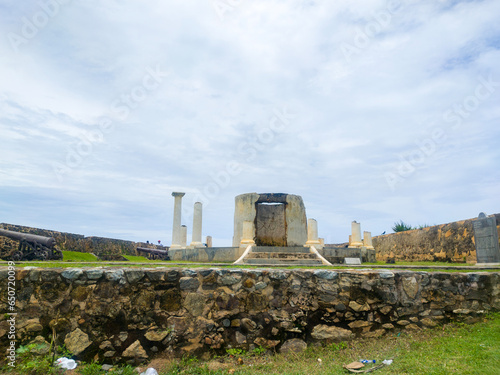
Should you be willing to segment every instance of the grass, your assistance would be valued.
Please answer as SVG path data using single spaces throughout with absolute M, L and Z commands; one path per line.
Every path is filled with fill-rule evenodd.
M 168 262 L 147 260 L 135 263 L 106 261 L 88 262 L 64 261 L 53 261 L 17 262 L 15 266 L 20 267 L 61 268 L 80 268 L 93 267 L 97 266 L 102 267 L 139 268 L 145 266 L 149 268 L 163 267 L 164 268 L 177 268 L 187 266 L 190 268 L 210 268 L 233 269 L 266 269 L 270 268 L 277 269 L 328 269 L 333 270 L 370 269 L 371 265 L 386 266 L 388 265 L 382 262 L 372 263 L 365 263 L 358 267 L 348 266 L 316 266 L 312 267 L 296 266 L 281 267 L 277 266 L 272 267 L 253 265 L 235 265 L 228 263 L 218 263 L 214 264 L 206 263 L 199 263 L 184 261 L 174 261 Z M 470 269 L 453 269 L 454 264 L 441 262 L 399 262 L 389 269 L 397 271 L 399 265 L 403 269 L 407 266 L 420 266 L 417 268 L 411 268 L 411 271 L 438 272 L 500 272 L 500 267 L 485 270 L 477 269 L 470 264 L 458 264 L 455 266 L 470 266 Z M 436 269 L 428 268 L 432 266 L 442 266 L 451 268 Z M 7 262 L 0 262 L 0 266 L 7 266 Z M 384 267 L 377 267 L 372 270 L 380 270 Z
M 62 250 L 63 256 L 63 261 L 68 262 L 95 262 L 100 260 L 94 255 L 90 253 L 79 252 L 71 251 L 66 251 Z
M 180 359 L 154 359 L 151 363 L 142 365 L 142 371 L 149 367 L 155 368 L 160 375 L 304 375 L 323 375 L 348 374 L 341 366 L 360 359 L 377 360 L 376 365 L 387 359 L 393 359 L 393 363 L 376 371 L 379 374 L 431 374 L 435 375 L 454 374 L 497 374 L 500 366 L 500 313 L 496 313 L 484 318 L 482 322 L 471 325 L 460 323 L 454 323 L 432 329 L 394 334 L 377 339 L 358 339 L 348 342 L 333 343 L 323 346 L 310 346 L 302 353 L 274 354 L 259 347 L 247 352 L 238 348 L 228 349 L 224 356 L 214 356 L 205 362 L 193 357 L 184 357 Z M 27 375 L 64 374 L 62 370 L 51 366 L 51 355 L 35 355 L 30 351 L 36 346 L 32 344 L 18 349 L 18 356 L 15 368 L 0 367 L 0 374 Z M 79 363 L 74 373 L 80 375 L 98 375 L 105 374 L 99 363 Z M 107 374 L 112 375 L 128 375 L 137 374 L 133 366 L 117 366 Z M 69 353 L 60 352 L 56 358 L 61 355 L 70 356 Z M 375 366 L 370 364 L 364 368 L 369 368 Z
M 160 375 L 202 374 L 211 375 L 233 374 L 238 375 L 285 375 L 348 374 L 341 366 L 362 359 L 375 359 L 379 365 L 383 359 L 393 359 L 394 363 L 375 372 L 381 374 L 497 374 L 500 366 L 500 314 L 497 313 L 484 321 L 475 325 L 451 324 L 434 329 L 388 336 L 377 339 L 358 339 L 347 343 L 331 344 L 324 347 L 310 347 L 302 353 L 281 354 L 273 355 L 252 352 L 234 356 L 225 356 L 206 362 L 199 361 L 193 358 L 171 361 L 162 368 L 158 368 Z M 368 365 L 364 368 L 369 368 L 374 365 Z
M 150 262 L 155 262 L 143 256 L 128 255 L 124 255 L 122 256 L 128 260 L 128 261 L 135 262 L 145 263 Z
M 454 263 L 446 262 L 424 261 L 417 261 L 413 262 L 407 261 L 398 261 L 394 264 L 387 264 L 386 262 L 379 261 L 375 262 L 371 262 L 363 263 L 363 265 L 369 265 L 388 266 L 392 266 L 390 265 L 397 266 L 441 266 L 445 267 L 462 266 L 474 266 L 474 263 Z

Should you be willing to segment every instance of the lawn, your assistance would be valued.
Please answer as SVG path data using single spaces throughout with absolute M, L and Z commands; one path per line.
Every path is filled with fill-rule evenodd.
M 128 261 L 140 263 L 153 262 L 147 258 L 142 256 L 128 255 L 124 255 L 122 256 L 128 260 Z
M 90 253 L 79 252 L 71 251 L 66 251 L 62 250 L 63 256 L 63 261 L 72 262 L 95 262 L 100 260 L 94 255 Z

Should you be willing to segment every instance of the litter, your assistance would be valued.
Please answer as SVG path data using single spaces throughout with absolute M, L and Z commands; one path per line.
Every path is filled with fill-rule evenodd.
M 344 366 L 347 369 L 359 370 L 365 366 L 363 363 L 359 362 L 356 361 Z
M 140 375 L 158 375 L 158 372 L 153 368 L 148 368 L 146 371 L 141 373 Z
M 369 373 L 374 371 L 391 364 L 393 360 L 384 360 L 381 364 L 365 369 L 361 369 L 366 366 L 365 365 L 364 363 L 371 363 L 375 364 L 377 360 L 361 360 L 358 362 L 353 362 L 347 365 L 342 366 L 347 370 L 354 373 Z
M 72 359 L 69 359 L 65 357 L 62 357 L 56 360 L 57 367 L 58 366 L 64 369 L 67 369 L 71 370 L 76 368 L 77 367 L 77 363 Z

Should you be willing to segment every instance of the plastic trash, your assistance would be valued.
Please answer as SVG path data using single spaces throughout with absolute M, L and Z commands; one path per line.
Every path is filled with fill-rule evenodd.
M 141 373 L 140 375 L 158 375 L 158 371 L 157 373 L 156 369 L 152 368 L 148 368 L 146 371 Z
M 65 357 L 62 357 L 56 360 L 57 367 L 58 366 L 64 369 L 67 369 L 71 370 L 76 368 L 77 367 L 77 363 L 72 359 L 69 359 Z
M 393 362 L 392 358 L 391 360 L 385 360 L 381 362 L 386 365 L 391 365 Z
M 372 363 L 376 363 L 376 360 L 369 360 L 363 359 L 358 362 L 360 362 L 364 364 Z

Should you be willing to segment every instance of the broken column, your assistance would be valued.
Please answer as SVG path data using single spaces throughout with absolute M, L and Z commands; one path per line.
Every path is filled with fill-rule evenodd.
M 213 246 L 212 241 L 212 236 L 206 236 L 206 245 L 209 249 L 210 248 Z
M 361 238 L 361 232 L 360 223 L 355 222 L 354 220 L 351 224 L 351 229 L 352 231 L 350 243 L 349 247 L 352 248 L 358 248 L 363 246 L 363 244 Z
M 318 237 L 318 232 L 317 221 L 314 219 L 308 219 L 307 222 L 307 234 L 308 238 L 306 243 L 305 246 L 313 246 L 317 249 L 322 246 L 321 245 L 321 244 Z
M 186 194 L 183 192 L 173 192 L 172 195 L 175 199 L 174 204 L 174 213 L 172 231 L 172 240 L 171 249 L 180 248 L 181 246 L 181 221 L 182 201 L 182 197 Z
M 367 231 L 364 231 L 363 234 L 363 246 L 364 246 L 368 249 L 373 250 L 374 248 L 373 246 L 371 232 Z
M 254 225 L 252 221 L 243 221 L 242 226 L 243 231 L 240 243 L 240 246 L 244 246 L 244 247 L 255 244 L 254 237 Z
M 185 248 L 187 245 L 187 227 L 186 225 L 182 225 L 181 228 L 181 244 L 180 242 L 181 248 Z
M 197 202 L 194 204 L 193 217 L 192 241 L 189 247 L 204 247 L 203 243 L 201 242 L 202 236 L 202 202 Z

